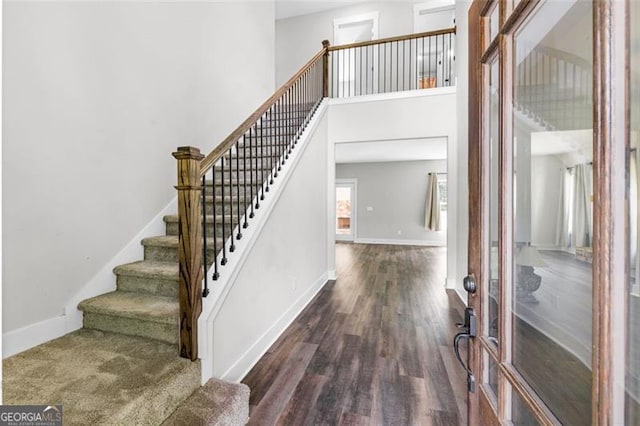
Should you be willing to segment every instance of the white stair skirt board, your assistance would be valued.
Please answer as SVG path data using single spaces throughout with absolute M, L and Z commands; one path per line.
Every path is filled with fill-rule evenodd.
M 286 185 L 289 180 L 317 127 L 327 110 L 327 99 L 325 98 L 313 116 L 279 174 L 279 176 L 270 187 L 269 196 L 260 202 L 260 209 L 252 220 L 251 226 L 243 230 L 242 244 L 237 244 L 233 256 L 228 256 L 228 262 L 224 267 L 225 273 L 221 275 L 214 285 L 210 285 L 210 294 L 203 301 L 202 312 L 198 321 L 199 357 L 202 361 L 202 384 L 206 383 L 213 375 L 214 321 L 221 309 L 260 233 L 267 222 Z M 223 254 L 220 253 L 217 260 L 219 265 Z M 213 265 L 207 273 L 211 277 L 213 270 Z
M 396 245 L 402 245 L 425 246 L 442 247 L 446 247 L 446 242 L 437 241 L 433 240 L 404 240 L 388 239 L 366 238 L 356 238 L 353 243 L 364 244 L 373 244 Z
M 324 272 L 313 284 L 258 340 L 222 375 L 221 379 L 232 382 L 238 382 L 242 380 L 256 364 L 260 359 L 280 336 L 293 322 L 309 303 L 324 286 L 328 281 L 328 274 Z

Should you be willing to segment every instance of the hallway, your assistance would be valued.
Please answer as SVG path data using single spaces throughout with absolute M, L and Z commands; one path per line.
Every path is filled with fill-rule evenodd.
M 251 425 L 319 425 L 447 425 L 466 424 L 466 398 L 465 377 L 453 354 L 451 345 L 456 323 L 462 320 L 452 296 L 448 296 L 444 288 L 446 253 L 445 248 L 346 244 L 336 244 L 337 281 L 328 283 L 243 380 L 251 389 Z

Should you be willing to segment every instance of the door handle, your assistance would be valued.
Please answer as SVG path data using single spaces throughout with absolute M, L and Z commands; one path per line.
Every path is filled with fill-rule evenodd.
M 475 379 L 473 373 L 467 364 L 462 359 L 459 349 L 459 345 L 462 340 L 470 341 L 469 339 L 476 337 L 477 329 L 476 317 L 472 307 L 465 308 L 465 320 L 464 324 L 457 324 L 458 327 L 464 330 L 455 335 L 453 341 L 453 347 L 456 358 L 467 374 L 468 390 L 470 392 L 475 392 Z

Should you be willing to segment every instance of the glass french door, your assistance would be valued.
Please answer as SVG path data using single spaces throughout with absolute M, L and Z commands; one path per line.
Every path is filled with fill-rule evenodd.
M 474 318 L 473 334 L 469 339 L 469 424 L 497 424 L 640 425 L 640 295 L 636 278 L 640 263 L 638 236 L 639 159 L 635 152 L 640 132 L 640 72 L 639 1 L 530 0 L 474 1 L 469 12 L 469 112 L 469 179 L 470 201 L 469 269 L 468 304 Z
M 357 181 L 352 179 L 336 179 L 336 215 L 335 238 L 339 241 L 349 241 L 353 242 L 355 238 L 356 202 L 356 189 Z

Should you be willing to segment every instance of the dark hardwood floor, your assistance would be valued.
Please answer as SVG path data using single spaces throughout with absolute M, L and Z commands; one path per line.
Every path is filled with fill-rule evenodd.
M 454 357 L 451 345 L 456 323 L 463 319 L 444 289 L 446 250 L 442 248 L 345 244 L 337 244 L 336 255 L 338 280 L 328 283 L 242 381 L 251 388 L 250 425 L 451 425 L 466 424 L 466 390 L 464 374 Z

